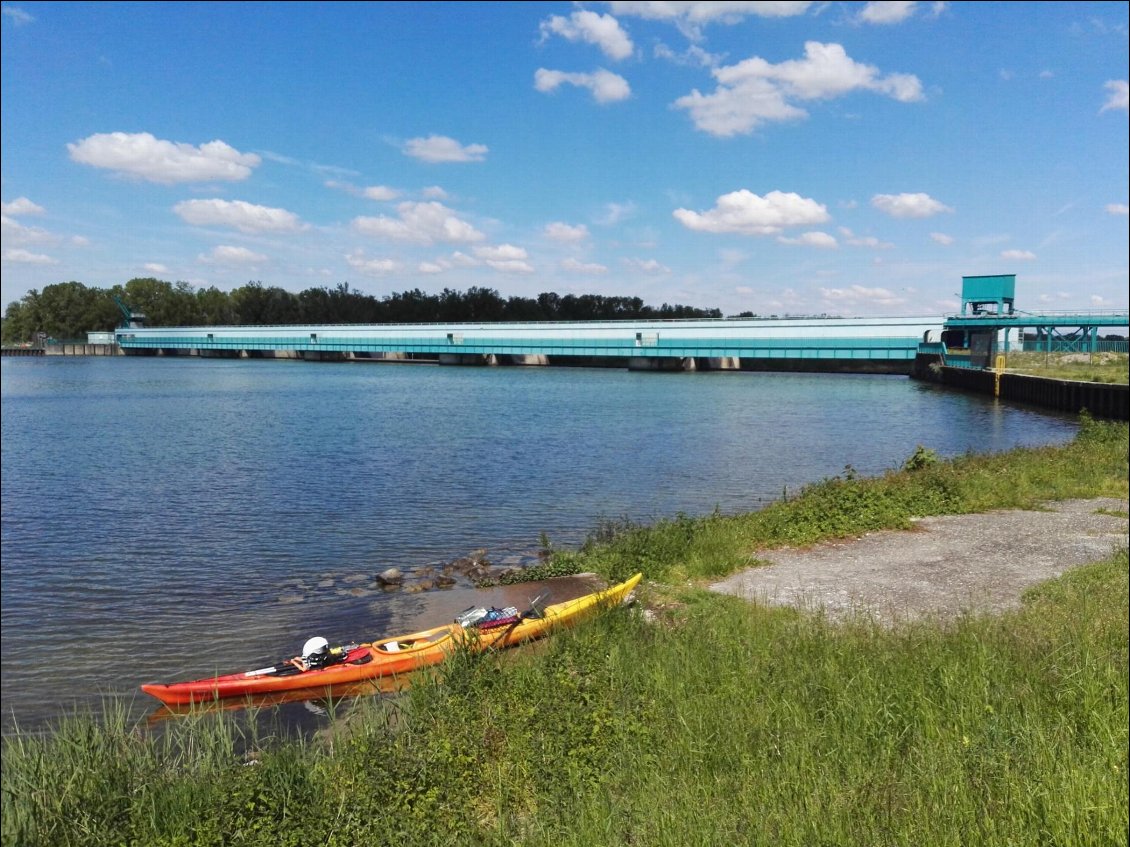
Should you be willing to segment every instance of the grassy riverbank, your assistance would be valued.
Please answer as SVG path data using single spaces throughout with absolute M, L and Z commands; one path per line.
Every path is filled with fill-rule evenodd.
M 456 656 L 443 670 L 442 684 L 420 684 L 398 699 L 368 699 L 314 741 L 259 736 L 231 715 L 187 719 L 155 735 L 120 718 L 101 725 L 76 717 L 50 737 L 7 737 L 3 757 L 3 845 L 373 844 L 684 845 L 1027 844 L 1104 845 L 1128 842 L 1128 554 L 1076 570 L 1029 593 L 1021 610 L 998 617 L 967 617 L 950 624 L 916 623 L 889 629 L 863 622 L 841 625 L 789 610 L 767 608 L 697 590 L 693 583 L 746 565 L 755 549 L 906 525 L 913 516 L 1031 505 L 1049 498 L 1127 495 L 1127 426 L 1087 422 L 1071 445 L 943 461 L 920 449 L 904 469 L 876 479 L 856 479 L 850 469 L 753 515 L 674 518 L 649 528 L 607 525 L 581 553 L 557 553 L 548 569 L 592 568 L 613 579 L 643 568 L 649 581 L 641 597 L 656 615 L 625 609 L 531 647 L 496 656 Z
M 1130 382 L 1130 357 L 1125 353 L 1067 353 L 1011 352 L 1007 355 L 1006 368 L 1009 372 L 1075 381 L 1123 384 Z

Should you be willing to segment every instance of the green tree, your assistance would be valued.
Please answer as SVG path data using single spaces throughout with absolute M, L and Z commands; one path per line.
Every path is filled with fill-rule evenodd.
M 40 331 L 56 339 L 84 340 L 87 332 L 112 330 L 116 324 L 117 309 L 106 291 L 89 287 L 76 281 L 47 285 L 41 293 L 33 289 L 20 301 L 9 306 L 5 319 L 5 340 L 29 341 Z
M 283 325 L 303 322 L 303 314 L 299 297 L 278 287 L 265 287 L 261 282 L 255 281 L 233 291 L 231 297 L 237 323 L 241 325 Z
M 231 325 L 236 323 L 236 313 L 230 295 L 212 286 L 206 289 L 200 289 L 196 291 L 196 306 L 202 325 L 215 326 Z
M 200 324 L 201 316 L 193 287 L 185 282 L 171 283 L 153 278 L 135 278 L 128 281 L 124 287 L 114 289 L 132 312 L 144 314 L 147 326 L 178 326 Z
M 33 295 L 37 297 L 38 293 L 33 290 L 21 300 L 10 303 L 7 308 L 0 326 L 0 337 L 4 344 L 17 344 L 32 340 L 35 330 L 36 319 L 31 301 Z

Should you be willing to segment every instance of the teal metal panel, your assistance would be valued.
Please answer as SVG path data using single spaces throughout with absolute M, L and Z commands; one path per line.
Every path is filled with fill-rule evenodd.
M 962 297 L 964 301 L 987 302 L 996 302 L 1002 300 L 1014 300 L 1016 274 L 1001 275 L 963 276 Z
M 476 355 L 527 355 L 626 359 L 634 357 L 906 361 L 914 359 L 920 339 L 941 333 L 941 319 L 918 318 L 866 319 L 804 319 L 623 322 L 336 326 L 133 328 L 118 330 L 119 344 L 126 350 L 270 351 L 347 353 L 400 353 L 433 356 L 446 353 Z
M 278 350 L 342 352 L 394 352 L 436 355 L 444 353 L 511 355 L 550 355 L 605 357 L 724 357 L 853 360 L 857 359 L 902 360 L 914 358 L 919 344 L 918 337 L 884 338 L 708 338 L 659 339 L 654 346 L 640 347 L 629 338 L 603 339 L 597 344 L 594 339 L 549 338 L 545 339 L 478 338 L 458 344 L 435 338 L 374 339 L 361 337 L 324 338 L 314 341 L 302 337 L 240 336 L 213 337 L 190 335 L 166 336 L 153 331 L 143 338 L 120 336 L 120 345 L 128 349 L 179 349 L 264 351 Z

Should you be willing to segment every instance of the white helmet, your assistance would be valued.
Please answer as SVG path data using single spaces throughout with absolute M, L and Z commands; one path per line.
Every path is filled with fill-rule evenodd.
M 302 649 L 302 657 L 306 657 L 326 651 L 329 645 L 327 639 L 319 636 L 311 638 L 305 643 Z

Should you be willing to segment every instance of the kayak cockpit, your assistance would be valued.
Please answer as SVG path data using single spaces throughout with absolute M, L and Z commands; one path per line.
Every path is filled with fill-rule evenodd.
M 451 638 L 452 634 L 450 625 L 401 637 L 387 639 L 375 642 L 370 647 L 375 651 L 388 654 L 418 651 L 434 647 Z

